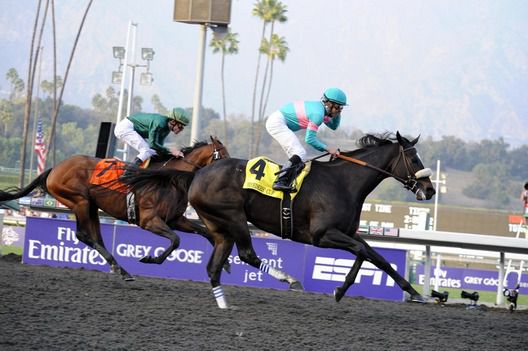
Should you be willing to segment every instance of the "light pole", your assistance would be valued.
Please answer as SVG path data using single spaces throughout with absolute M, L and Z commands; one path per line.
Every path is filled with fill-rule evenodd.
M 434 212 L 433 231 L 437 231 L 437 222 L 438 202 L 440 192 L 444 193 L 447 191 L 446 182 L 446 175 L 444 174 L 440 175 L 440 160 L 437 160 L 436 179 L 432 181 L 435 185 L 437 190 L 435 197 Z M 440 185 L 441 184 L 444 186 L 440 187 Z
M 231 0 L 174 0 L 174 21 L 200 25 L 200 39 L 196 66 L 195 89 L 194 93 L 190 143 L 193 144 L 194 141 L 199 139 L 200 129 L 200 116 L 202 104 L 203 82 L 203 76 L 205 56 L 206 31 L 208 26 L 214 33 L 215 37 L 220 36 L 225 36 L 228 31 L 228 26 L 230 22 Z
M 433 182 L 436 186 L 437 191 L 435 197 L 434 212 L 433 231 L 436 232 L 437 228 L 437 220 L 439 193 L 444 193 L 447 191 L 445 186 L 446 182 L 446 174 L 440 174 L 440 160 L 437 160 L 436 178 Z M 441 257 L 439 253 L 437 253 L 436 266 L 434 273 L 435 277 L 434 290 L 438 291 L 439 285 L 439 277 L 440 273 Z M 440 184 L 444 185 L 441 188 Z
M 126 47 L 118 46 L 113 47 L 113 57 L 119 59 L 119 65 L 118 70 L 112 72 L 112 84 L 120 84 L 120 90 L 116 123 L 117 123 L 123 118 L 122 111 L 124 96 L 124 90 L 126 75 L 126 70 L 122 70 L 123 66 L 131 68 L 130 69 L 131 78 L 129 79 L 126 117 L 131 114 L 132 103 L 134 90 L 135 74 L 136 68 L 146 68 L 146 72 L 142 72 L 140 76 L 140 85 L 152 85 L 153 79 L 152 73 L 150 71 L 150 63 L 153 59 L 155 52 L 152 48 L 141 48 L 141 56 L 142 60 L 146 61 L 146 64 L 138 64 L 135 59 L 136 39 L 137 24 L 130 21 L 127 33 Z M 128 146 L 125 144 L 123 149 L 117 151 L 123 152 L 123 161 L 127 160 L 127 154 Z M 131 53 L 131 63 L 128 62 L 129 58 L 128 56 L 129 50 Z M 132 43 L 129 43 L 130 35 L 131 30 L 132 32 Z

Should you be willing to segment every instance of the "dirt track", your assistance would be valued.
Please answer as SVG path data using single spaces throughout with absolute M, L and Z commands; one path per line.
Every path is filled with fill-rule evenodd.
M 524 350 L 528 344 L 528 310 L 511 313 L 504 309 L 467 310 L 461 305 L 440 306 L 390 302 L 346 297 L 337 305 L 331 296 L 317 294 L 224 286 L 228 301 L 236 306 L 237 310 L 221 310 L 217 308 L 208 284 L 140 277 L 134 282 L 124 282 L 117 276 L 99 272 L 25 265 L 19 263 L 16 256 L 8 255 L 0 258 L 0 350 L 104 350 L 391 350 Z

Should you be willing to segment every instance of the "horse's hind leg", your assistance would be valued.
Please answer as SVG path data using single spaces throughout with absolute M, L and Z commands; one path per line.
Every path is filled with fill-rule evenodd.
M 220 280 L 223 267 L 227 261 L 227 259 L 232 250 L 234 244 L 232 240 L 226 239 L 222 240 L 219 240 L 215 245 L 211 256 L 208 262 L 207 267 L 207 271 L 210 281 L 215 299 L 219 308 L 224 309 L 229 308 L 224 293 Z
M 184 216 L 180 216 L 175 223 L 171 223 L 171 228 L 190 233 L 195 233 L 200 235 L 209 241 L 209 242 L 214 248 L 215 244 L 212 236 L 206 228 L 200 225 L 196 224 L 192 222 Z M 231 267 L 227 259 L 223 266 L 223 268 L 226 272 L 231 273 Z
M 291 290 L 304 290 L 302 283 L 290 275 L 262 262 L 260 258 L 256 254 L 252 245 L 251 238 L 247 225 L 244 223 L 245 228 L 237 229 L 245 234 L 239 236 L 236 241 L 239 256 L 241 260 L 282 282 L 288 282 Z
M 180 243 L 180 239 L 178 235 L 172 231 L 164 221 L 160 218 L 156 216 L 156 217 L 151 218 L 144 224 L 142 220 L 140 224 L 142 228 L 156 234 L 166 238 L 170 240 L 170 245 L 158 256 L 152 256 L 148 255 L 140 259 L 140 262 L 145 263 L 152 263 L 159 264 L 163 263 L 170 254 L 178 247 Z
M 77 222 L 77 228 L 76 235 L 79 240 L 88 246 L 98 251 L 105 260 L 109 263 L 112 271 L 118 271 L 123 279 L 127 281 L 135 280 L 128 272 L 118 265 L 117 261 L 105 247 L 102 239 L 98 214 L 98 208 L 90 204 L 90 202 L 86 200 L 81 200 L 72 209 L 76 216 Z

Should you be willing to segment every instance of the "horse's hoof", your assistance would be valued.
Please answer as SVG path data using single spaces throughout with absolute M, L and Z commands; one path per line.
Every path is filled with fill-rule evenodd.
M 146 256 L 142 258 L 139 261 L 142 263 L 154 263 L 153 260 L 154 259 L 150 256 Z
M 223 270 L 228 273 L 231 274 L 231 265 L 229 263 L 225 263 L 223 267 Z
M 129 274 L 127 272 L 126 274 L 122 274 L 122 279 L 125 281 L 135 281 L 135 278 Z
M 302 285 L 299 281 L 296 281 L 290 284 L 290 290 L 297 291 L 304 291 L 304 287 Z
M 338 302 L 342 299 L 343 295 L 344 297 L 345 291 L 340 287 L 336 287 L 334 291 L 334 297 L 337 303 Z
M 415 295 L 411 295 L 408 301 L 410 302 L 417 303 L 427 303 L 427 301 L 422 295 L 418 294 L 413 294 Z

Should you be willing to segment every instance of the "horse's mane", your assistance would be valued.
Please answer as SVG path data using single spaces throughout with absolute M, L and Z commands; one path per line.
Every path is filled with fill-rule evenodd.
M 177 191 L 177 195 L 181 197 L 186 194 L 189 187 L 194 176 L 194 172 L 178 171 L 178 170 L 162 168 L 158 169 L 142 169 L 132 166 L 133 167 L 127 166 L 127 175 L 119 180 L 132 191 L 136 192 L 147 192 L 159 198 L 165 197 L 173 191 Z
M 367 134 L 363 136 L 357 140 L 356 145 L 361 148 L 366 148 L 383 145 L 389 144 L 393 143 L 396 139 L 393 133 L 389 132 L 385 132 L 378 134 Z
M 363 152 L 382 145 L 392 144 L 396 139 L 395 135 L 390 132 L 386 132 L 377 134 L 370 133 L 366 134 L 360 138 L 356 142 L 357 147 L 358 145 L 358 149 L 347 151 L 341 152 L 347 156 L 353 156 L 359 154 Z
M 208 142 L 206 141 L 197 141 L 193 144 L 195 145 L 185 147 L 181 149 L 181 152 L 186 156 L 194 150 L 200 147 L 208 145 Z

